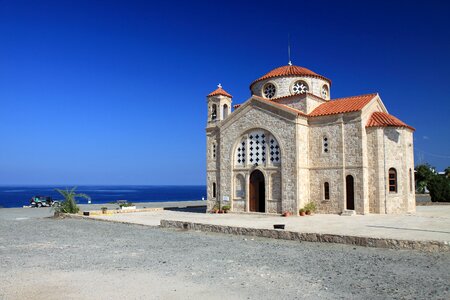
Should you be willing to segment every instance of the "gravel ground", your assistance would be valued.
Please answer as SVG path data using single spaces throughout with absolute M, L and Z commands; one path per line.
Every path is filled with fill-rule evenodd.
M 356 247 L 340 245 L 286 241 L 186 231 L 175 231 L 143 226 L 75 219 L 25 218 L 12 219 L 0 218 L 0 299 L 301 299 L 305 298 L 346 299 L 449 299 L 450 267 L 450 253 L 428 253 Z

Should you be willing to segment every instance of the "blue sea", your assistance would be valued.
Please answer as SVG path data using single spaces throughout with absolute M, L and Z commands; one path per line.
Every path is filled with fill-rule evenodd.
M 126 200 L 133 203 L 140 202 L 182 201 L 197 200 L 201 200 L 204 196 L 206 199 L 206 186 L 122 186 L 78 186 L 75 192 L 84 193 L 90 196 L 92 204 L 98 204 L 112 202 L 119 200 Z M 0 186 L 0 207 L 8 208 L 9 207 L 21 207 L 29 204 L 31 197 L 39 195 L 42 196 L 51 196 L 55 199 L 61 199 L 60 194 L 55 191 L 55 188 L 63 189 L 67 186 Z M 83 204 L 87 204 L 87 199 L 78 199 L 78 203 Z

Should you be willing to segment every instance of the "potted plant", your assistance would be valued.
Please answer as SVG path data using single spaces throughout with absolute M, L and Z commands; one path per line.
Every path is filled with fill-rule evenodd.
M 299 210 L 300 217 L 301 216 L 305 216 L 305 209 L 303 208 Z
M 284 211 L 282 215 L 284 217 L 288 217 L 292 215 L 293 214 L 289 211 Z
M 101 207 L 102 214 L 106 214 L 107 212 L 107 207 Z
M 228 213 L 230 211 L 231 207 L 230 205 L 226 205 L 222 207 L 222 210 L 225 212 L 223 213 Z
M 308 202 L 305 206 L 304 208 L 305 210 L 306 215 L 310 215 L 315 212 L 317 208 L 315 203 L 313 202 Z
M 219 209 L 219 207 L 217 204 L 215 205 L 214 206 L 211 210 L 211 213 L 218 213 Z

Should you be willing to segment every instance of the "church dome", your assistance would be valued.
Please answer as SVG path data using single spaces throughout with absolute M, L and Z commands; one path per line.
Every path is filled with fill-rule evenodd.
M 331 80 L 306 68 L 289 64 L 289 65 L 279 67 L 272 70 L 251 83 L 250 88 L 252 95 L 260 96 L 267 99 L 274 99 L 302 94 L 312 94 L 326 100 L 330 100 L 330 94 Z
M 281 77 L 294 77 L 292 76 L 301 77 L 313 77 L 317 78 L 322 79 L 329 82 L 331 85 L 331 80 L 312 71 L 306 68 L 298 66 L 292 65 L 285 65 L 287 66 L 282 66 L 274 69 L 257 79 L 251 83 L 251 86 L 257 82 L 260 81 L 272 78 Z

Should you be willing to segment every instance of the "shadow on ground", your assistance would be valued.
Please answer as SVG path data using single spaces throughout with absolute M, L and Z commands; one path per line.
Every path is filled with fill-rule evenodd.
M 202 206 L 197 206 L 179 207 L 168 207 L 164 208 L 164 210 L 175 211 L 183 212 L 198 213 L 206 213 L 206 205 L 200 205 Z

